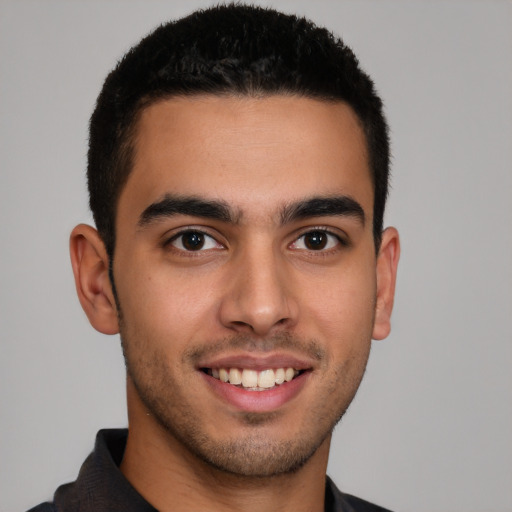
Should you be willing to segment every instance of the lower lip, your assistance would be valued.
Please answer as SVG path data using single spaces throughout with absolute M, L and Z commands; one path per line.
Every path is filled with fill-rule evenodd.
M 302 373 L 289 382 L 287 382 L 264 391 L 253 391 L 232 385 L 210 376 L 200 370 L 199 372 L 213 391 L 225 401 L 239 410 L 247 412 L 269 412 L 274 411 L 293 399 L 302 389 L 306 383 L 310 374 L 308 371 Z

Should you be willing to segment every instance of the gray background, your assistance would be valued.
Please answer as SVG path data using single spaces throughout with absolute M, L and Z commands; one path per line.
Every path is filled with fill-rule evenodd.
M 260 2 L 309 16 L 343 36 L 372 75 L 385 101 L 392 130 L 394 179 L 386 223 L 398 226 L 403 242 L 393 332 L 387 341 L 376 342 L 362 388 L 345 419 L 335 432 L 329 471 L 335 481 L 345 490 L 399 511 L 512 511 L 512 338 L 510 324 L 512 309 L 512 3 L 504 1 L 282 1 Z M 87 207 L 84 174 L 88 119 L 105 74 L 131 45 L 161 21 L 184 14 L 208 1 L 0 1 L 0 307 L 2 339 L 0 345 L 0 511 L 21 510 L 50 497 L 57 484 L 74 479 L 99 427 L 125 426 L 124 373 L 118 338 L 99 335 L 89 326 L 76 298 L 67 252 L 68 232 L 77 222 L 91 220 Z

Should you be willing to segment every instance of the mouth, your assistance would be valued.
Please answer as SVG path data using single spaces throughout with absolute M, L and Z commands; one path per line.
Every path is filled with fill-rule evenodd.
M 266 413 L 278 410 L 299 395 L 311 379 L 314 369 L 314 362 L 288 355 L 275 353 L 271 355 L 257 357 L 247 354 L 243 354 L 220 356 L 214 361 L 202 361 L 197 368 L 200 374 L 204 376 L 205 382 L 214 395 L 218 397 L 236 411 L 256 413 Z
M 203 372 L 217 380 L 248 391 L 267 391 L 292 381 L 304 372 L 304 370 L 299 370 L 292 367 L 268 368 L 269 369 L 257 370 L 248 368 L 226 367 L 214 367 L 210 368 L 200 368 Z

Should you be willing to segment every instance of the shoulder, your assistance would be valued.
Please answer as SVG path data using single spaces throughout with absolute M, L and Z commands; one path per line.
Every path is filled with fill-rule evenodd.
M 57 510 L 53 503 L 45 502 L 47 503 L 42 503 L 32 508 L 28 511 L 26 512 L 57 512 Z
M 339 490 L 329 477 L 327 477 L 326 486 L 326 501 L 325 512 L 392 512 L 387 509 L 371 503 L 367 501 L 349 494 L 344 493 Z
M 347 507 L 349 512 L 392 512 L 387 509 L 369 502 L 360 498 L 347 494 L 343 494 L 343 498 L 347 504 L 350 508 Z

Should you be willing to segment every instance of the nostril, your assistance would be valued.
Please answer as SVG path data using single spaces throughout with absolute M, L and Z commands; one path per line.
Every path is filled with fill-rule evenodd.
M 282 318 L 274 322 L 267 319 L 255 318 L 253 322 L 246 322 L 238 320 L 231 321 L 231 327 L 239 331 L 244 331 L 253 334 L 263 335 L 267 334 L 275 328 L 277 327 L 281 328 L 287 325 L 289 318 Z
M 219 317 L 222 324 L 232 330 L 263 336 L 267 335 L 275 328 L 282 329 L 286 326 L 291 327 L 297 318 L 297 308 L 294 302 L 282 289 L 278 294 L 276 290 L 271 290 L 264 286 L 248 286 L 247 282 L 239 283 L 235 281 L 232 289 L 229 288 L 219 304 Z
M 253 328 L 249 323 L 241 321 L 233 321 L 231 322 L 233 326 L 241 327 L 245 327 L 250 330 L 253 330 Z

